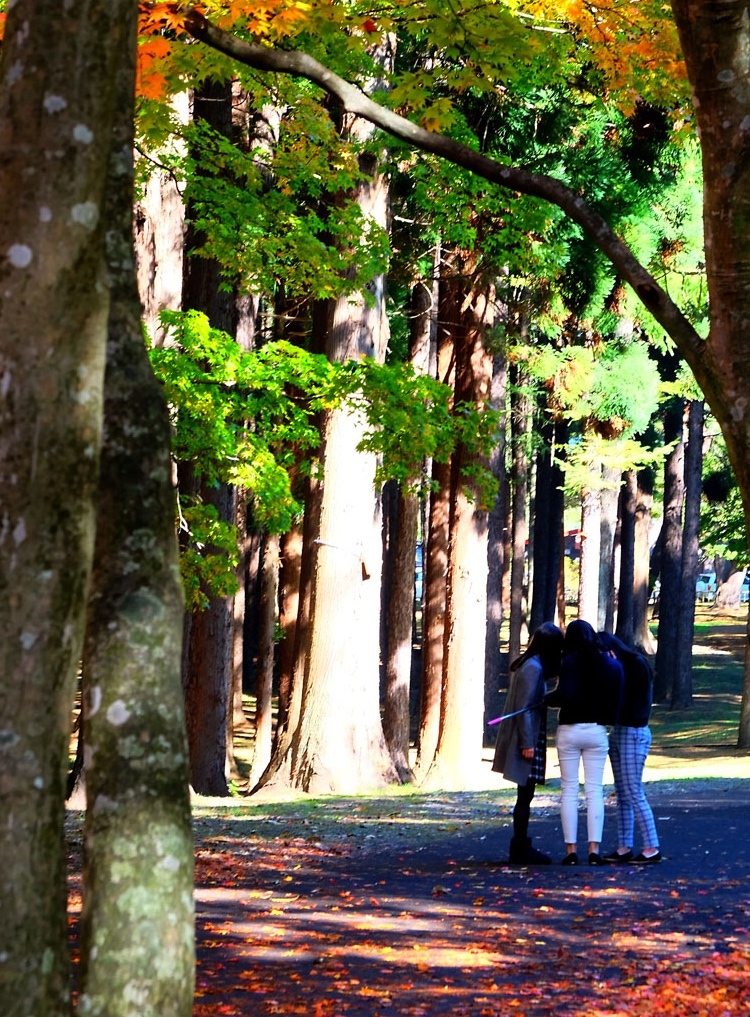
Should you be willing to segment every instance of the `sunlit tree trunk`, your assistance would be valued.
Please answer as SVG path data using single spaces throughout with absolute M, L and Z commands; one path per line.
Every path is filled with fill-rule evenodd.
M 459 443 L 451 462 L 450 534 L 447 583 L 447 624 L 440 713 L 440 730 L 436 754 L 425 781 L 426 785 L 459 790 L 469 786 L 481 760 L 484 702 L 484 653 L 486 638 L 487 544 L 488 512 L 468 469 L 472 465 L 467 448 Z M 489 288 L 482 292 L 467 291 L 464 281 L 451 279 L 440 301 L 440 327 L 453 329 L 456 367 L 455 399 L 457 409 L 464 403 L 482 410 L 489 396 L 492 373 L 492 361 L 484 346 L 485 330 L 492 321 L 494 291 Z

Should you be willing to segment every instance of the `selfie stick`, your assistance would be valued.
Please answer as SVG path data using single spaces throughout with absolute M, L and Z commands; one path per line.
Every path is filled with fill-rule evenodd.
M 544 702 L 542 701 L 519 710 L 501 716 L 488 721 L 487 722 L 488 725 L 494 725 L 516 716 L 530 711 L 544 704 Z

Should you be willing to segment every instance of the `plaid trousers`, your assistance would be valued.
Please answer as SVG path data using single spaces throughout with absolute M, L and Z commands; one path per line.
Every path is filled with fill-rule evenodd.
M 617 800 L 618 845 L 634 847 L 634 819 L 637 823 L 644 846 L 659 847 L 659 841 L 652 810 L 646 798 L 642 782 L 643 769 L 651 745 L 652 735 L 649 727 L 635 727 L 615 726 L 610 732 L 609 753 L 614 777 Z

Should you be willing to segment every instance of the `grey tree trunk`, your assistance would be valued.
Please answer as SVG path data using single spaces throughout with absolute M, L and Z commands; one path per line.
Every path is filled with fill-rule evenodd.
M 153 375 L 143 341 L 132 232 L 133 182 L 132 173 L 135 43 L 130 45 L 118 79 L 120 97 L 106 206 L 108 263 L 111 297 L 105 380 L 104 422 L 97 529 L 85 643 L 83 705 L 87 800 L 81 929 L 80 1014 L 117 1017 L 190 1017 L 195 963 L 193 939 L 193 851 L 180 662 L 183 604 L 175 528 L 176 508 L 169 451 L 170 423 L 161 389 Z
M 0 68 L 0 353 L 0 484 L 4 521 L 0 530 L 0 793 L 2 797 L 0 903 L 3 918 L 0 933 L 0 1012 L 5 1017 L 64 1017 L 70 1013 L 63 816 L 68 747 L 77 665 L 81 655 L 87 591 L 94 543 L 108 304 L 103 241 L 105 225 L 104 205 L 116 95 L 115 80 L 121 57 L 134 47 L 132 0 L 16 0 L 8 9 Z

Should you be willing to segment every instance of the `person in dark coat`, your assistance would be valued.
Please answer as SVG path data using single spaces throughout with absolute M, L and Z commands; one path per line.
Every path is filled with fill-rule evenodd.
M 533 848 L 528 833 L 531 803 L 534 796 L 536 784 L 545 782 L 546 756 L 546 707 L 544 701 L 547 688 L 546 683 L 558 675 L 564 636 L 560 629 L 552 623 L 544 623 L 534 633 L 525 652 L 510 665 L 510 682 L 505 704 L 505 713 L 515 715 L 500 723 L 492 767 L 493 771 L 501 773 L 505 779 L 519 786 L 513 814 L 513 835 L 510 845 L 509 863 L 514 864 L 549 864 L 551 860 L 547 855 Z
M 646 797 L 642 780 L 644 767 L 652 739 L 649 723 L 653 693 L 653 678 L 650 665 L 644 655 L 629 647 L 613 634 L 600 633 L 599 638 L 603 648 L 622 663 L 625 675 L 624 696 L 618 724 L 612 727 L 609 738 L 609 754 L 614 777 L 617 800 L 618 847 L 603 859 L 609 863 L 655 864 L 661 860 L 660 846 L 652 809 Z M 636 820 L 643 844 L 641 852 L 634 857 L 634 827 Z

